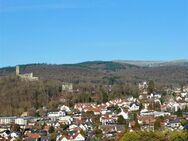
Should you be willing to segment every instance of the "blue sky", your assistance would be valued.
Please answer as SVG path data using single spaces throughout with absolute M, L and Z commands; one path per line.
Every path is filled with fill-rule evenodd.
M 116 59 L 135 60 L 163 60 L 188 59 L 188 0 L 39 0 L 0 0 L 0 67 L 19 64 L 36 63 L 53 63 L 57 64 L 68 63 L 72 63 L 95 60 L 112 60 Z

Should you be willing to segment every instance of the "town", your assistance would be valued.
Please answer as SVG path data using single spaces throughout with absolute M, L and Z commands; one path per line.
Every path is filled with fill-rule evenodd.
M 137 131 L 152 132 L 156 130 L 160 130 L 179 131 L 188 129 L 188 87 L 186 86 L 165 89 L 166 95 L 157 92 L 157 90 L 153 88 L 153 81 L 146 81 L 138 84 L 139 93 L 139 97 L 127 96 L 121 98 L 117 98 L 101 103 L 92 102 L 84 103 L 75 103 L 72 107 L 64 104 L 58 106 L 56 110 L 50 111 L 45 107 L 41 108 L 43 113 L 39 116 L 28 116 L 27 112 L 24 112 L 21 116 L 0 117 L 0 140 L 5 141 L 16 141 L 20 140 L 27 141 L 68 141 L 113 140 L 119 140 L 120 135 L 126 132 L 133 132 Z M 62 87 L 62 91 L 69 93 L 73 93 L 74 91 L 73 84 L 69 83 L 63 83 Z M 109 90 L 112 86 L 108 86 Z
M 188 0 L 0 0 L 0 141 L 188 141 Z

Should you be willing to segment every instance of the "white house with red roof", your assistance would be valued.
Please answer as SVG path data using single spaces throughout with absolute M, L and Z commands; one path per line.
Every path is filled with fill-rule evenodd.
M 83 136 L 79 133 L 76 134 L 72 136 L 68 135 L 63 135 L 56 141 L 85 141 L 85 137 Z

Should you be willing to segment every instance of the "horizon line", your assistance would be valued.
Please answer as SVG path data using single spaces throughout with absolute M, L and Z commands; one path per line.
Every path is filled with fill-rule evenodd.
M 25 65 L 38 65 L 42 64 L 51 65 L 71 65 L 87 62 L 95 62 L 99 61 L 104 62 L 111 62 L 124 61 L 143 62 L 161 62 L 165 63 L 166 62 L 181 61 L 188 62 L 188 59 L 163 59 L 165 60 L 159 59 L 161 60 L 157 59 L 119 59 L 107 60 L 103 59 L 105 60 L 92 60 L 84 61 L 83 59 L 83 61 L 68 63 L 57 63 L 43 62 L 33 63 L 35 62 L 31 63 L 33 62 L 29 63 L 23 63 L 11 65 L 4 66 L 0 66 L 0 69 L 11 67 L 13 67 Z

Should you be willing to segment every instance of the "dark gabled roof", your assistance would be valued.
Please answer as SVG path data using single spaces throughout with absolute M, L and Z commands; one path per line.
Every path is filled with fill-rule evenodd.
M 48 141 L 46 140 L 50 141 L 50 136 L 41 136 L 41 140 L 44 141 L 42 140 Z
M 188 129 L 188 124 L 184 126 L 184 129 Z
M 176 123 L 180 123 L 180 121 L 177 117 L 177 119 L 170 120 L 169 123 L 171 124 Z
M 184 112 L 181 114 L 185 115 L 188 115 L 188 112 Z
M 130 104 L 130 107 L 135 104 L 137 106 L 138 106 L 140 105 L 136 102 L 134 102 Z

